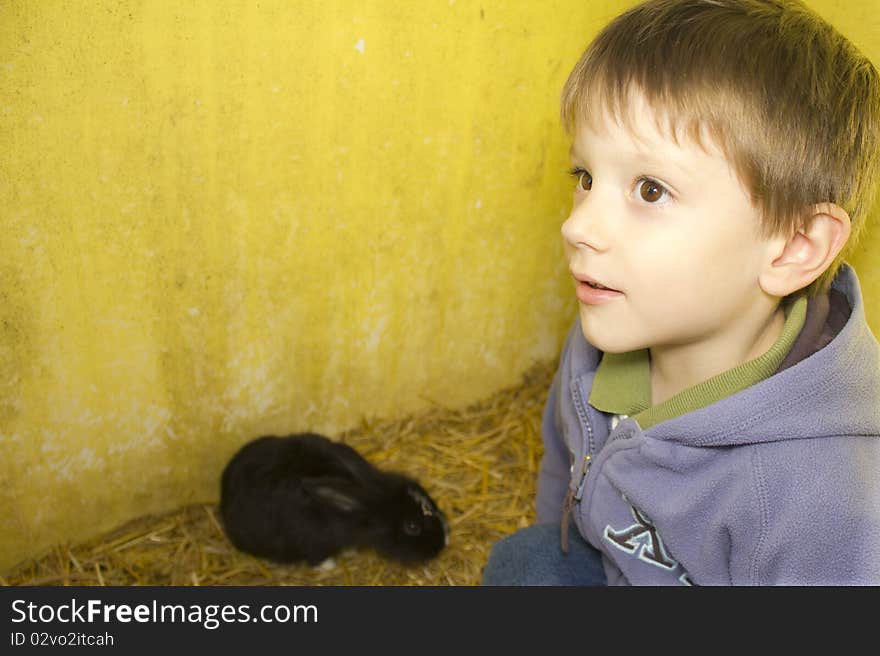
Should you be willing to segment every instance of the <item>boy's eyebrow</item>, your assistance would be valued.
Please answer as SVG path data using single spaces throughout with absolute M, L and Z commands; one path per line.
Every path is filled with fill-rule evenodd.
M 646 151 L 641 153 L 633 153 L 631 157 L 628 151 L 622 151 L 624 160 L 628 164 L 638 167 L 663 168 L 671 167 L 675 168 L 677 172 L 692 179 L 696 175 L 691 169 L 673 160 L 666 159 L 662 160 L 656 158 Z M 569 160 L 580 158 L 575 149 L 575 145 L 573 143 L 569 149 Z
M 681 174 L 690 178 L 694 177 L 694 172 L 689 168 L 683 164 L 671 159 L 667 160 L 658 160 L 649 155 L 639 158 L 639 164 L 661 168 L 672 167 Z
M 654 153 L 655 147 L 648 141 L 640 141 L 639 145 L 634 149 L 628 146 L 621 146 L 616 155 L 628 165 L 642 170 L 641 173 L 650 174 L 650 170 L 644 169 L 659 169 L 662 173 L 673 168 L 673 172 L 690 180 L 698 179 L 702 177 L 700 168 L 691 166 L 675 157 L 659 157 Z M 570 160 L 581 160 L 588 159 L 577 151 L 577 141 L 569 145 L 568 154 Z M 702 148 L 701 153 L 710 154 L 706 149 Z

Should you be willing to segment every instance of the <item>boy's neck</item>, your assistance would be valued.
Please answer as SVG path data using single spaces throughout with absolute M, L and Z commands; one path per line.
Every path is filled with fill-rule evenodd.
M 772 347 L 781 335 L 785 321 L 784 309 L 779 305 L 768 317 L 757 319 L 745 324 L 740 323 L 740 329 L 698 343 L 650 348 L 651 406 L 658 405 L 680 392 L 760 356 Z

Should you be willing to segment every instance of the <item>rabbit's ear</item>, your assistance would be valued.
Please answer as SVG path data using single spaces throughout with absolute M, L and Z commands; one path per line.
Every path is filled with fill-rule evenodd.
M 319 478 L 306 478 L 302 480 L 303 487 L 308 494 L 318 501 L 326 503 L 343 512 L 354 512 L 364 509 L 364 503 L 356 497 L 354 488 L 348 480 L 330 477 L 321 477 Z
M 341 442 L 332 442 L 336 463 L 348 473 L 355 480 L 363 483 L 367 483 L 375 479 L 377 474 L 377 469 L 356 450 L 352 447 Z

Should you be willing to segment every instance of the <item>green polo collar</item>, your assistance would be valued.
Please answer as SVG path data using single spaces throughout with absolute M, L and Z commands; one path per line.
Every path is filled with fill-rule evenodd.
M 802 294 L 784 308 L 786 318 L 781 335 L 770 349 L 762 355 L 682 391 L 656 406 L 651 406 L 650 362 L 648 349 L 618 354 L 604 353 L 596 373 L 588 402 L 595 408 L 604 412 L 627 415 L 635 419 L 642 429 L 706 406 L 746 388 L 770 376 L 778 369 L 804 325 L 808 299 Z

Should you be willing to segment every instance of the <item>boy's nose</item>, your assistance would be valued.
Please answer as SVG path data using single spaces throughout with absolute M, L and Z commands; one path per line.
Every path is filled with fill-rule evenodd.
M 602 251 L 608 248 L 608 237 L 602 209 L 589 196 L 574 205 L 567 219 L 562 225 L 561 232 L 566 245 L 572 248 L 586 248 L 598 251 Z

